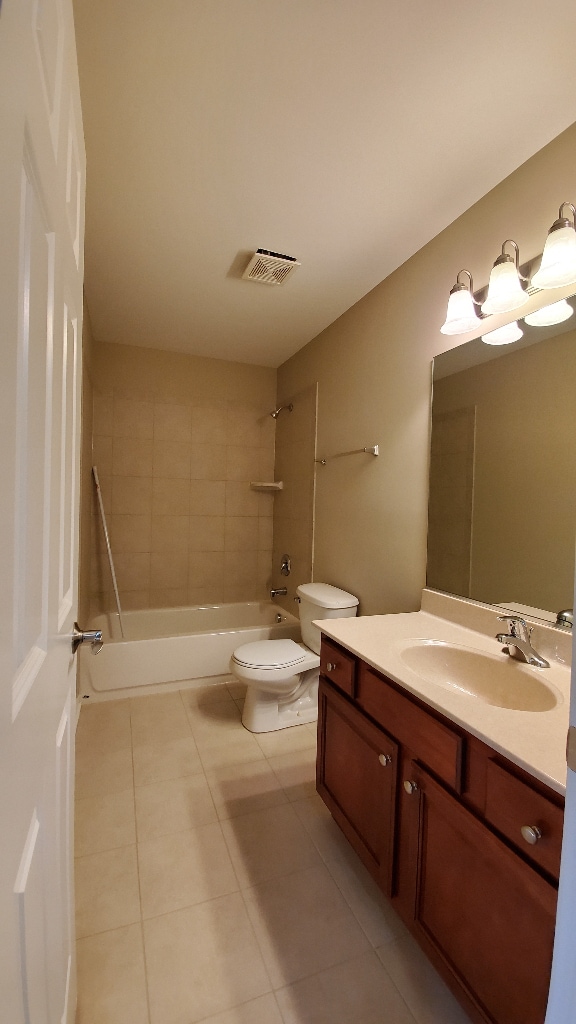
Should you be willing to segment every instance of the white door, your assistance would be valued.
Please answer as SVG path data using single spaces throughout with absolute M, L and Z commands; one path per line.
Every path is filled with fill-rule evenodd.
M 69 642 L 76 611 L 80 352 L 82 305 L 83 216 L 85 167 L 71 0 L 0 0 L 0 999 L 0 1020 L 9 1024 L 72 1024 L 75 1002 L 72 907 L 72 855 L 73 737 L 75 722 L 75 666 Z

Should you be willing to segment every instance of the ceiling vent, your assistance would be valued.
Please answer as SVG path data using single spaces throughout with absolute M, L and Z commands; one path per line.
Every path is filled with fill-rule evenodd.
M 300 264 L 296 258 L 259 248 L 251 258 L 243 274 L 243 279 L 252 280 L 271 285 L 282 285 Z

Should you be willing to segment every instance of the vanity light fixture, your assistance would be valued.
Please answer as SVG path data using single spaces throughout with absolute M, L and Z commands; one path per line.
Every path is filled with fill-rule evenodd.
M 570 202 L 565 202 L 560 206 L 558 219 L 553 223 L 549 230 L 542 257 L 540 268 L 532 278 L 531 284 L 535 287 L 541 289 L 560 287 L 576 282 L 576 208 Z M 572 213 L 572 220 L 562 215 L 563 211 L 567 206 Z
M 464 269 L 458 272 L 455 285 L 451 288 L 447 310 L 446 319 L 440 330 L 445 335 L 456 335 L 475 330 L 481 325 L 481 320 L 477 315 L 474 307 L 475 301 L 473 294 L 473 282 L 472 275 L 468 270 Z M 469 277 L 469 286 L 458 280 L 463 273 Z
M 523 332 L 516 321 L 510 323 L 481 336 L 484 343 L 491 345 L 501 345 L 510 344 L 518 340 L 523 336 Z
M 558 324 L 567 320 L 573 315 L 574 310 L 565 298 L 554 303 L 548 305 L 524 317 L 524 322 L 531 326 L 550 326 Z
M 528 296 L 521 285 L 519 269 L 519 249 L 517 243 L 511 239 L 506 239 L 502 245 L 502 250 L 500 255 L 496 260 L 490 275 L 487 298 L 481 306 L 482 312 L 486 315 L 505 313 L 518 309 L 527 302 Z M 514 257 L 506 252 L 506 245 L 514 246 Z

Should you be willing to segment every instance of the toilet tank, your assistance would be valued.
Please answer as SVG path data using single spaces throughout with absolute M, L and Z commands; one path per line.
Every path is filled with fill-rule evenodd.
M 310 583 L 298 586 L 297 593 L 300 600 L 299 611 L 302 639 L 305 645 L 317 654 L 320 654 L 321 630 L 313 624 L 313 620 L 353 617 L 357 614 L 358 598 L 336 587 L 323 583 Z

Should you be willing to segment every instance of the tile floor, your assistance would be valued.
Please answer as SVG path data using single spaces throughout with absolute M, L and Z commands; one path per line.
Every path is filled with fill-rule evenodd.
M 315 726 L 302 726 L 256 737 L 243 729 L 240 719 L 242 694 L 239 684 L 229 684 L 82 706 L 77 736 L 76 871 L 79 1024 L 469 1024 L 467 1018 L 381 896 L 314 791 Z

